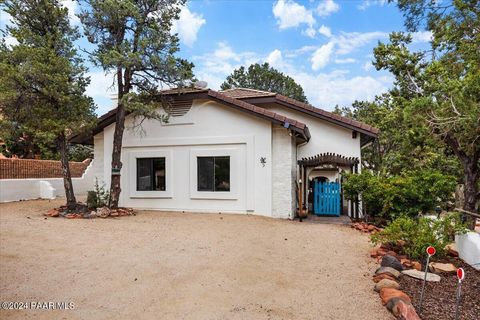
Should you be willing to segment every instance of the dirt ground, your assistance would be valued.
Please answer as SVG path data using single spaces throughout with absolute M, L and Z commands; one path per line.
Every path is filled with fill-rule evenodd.
M 0 319 L 228 319 L 392 319 L 374 291 L 371 276 L 376 266 L 367 253 L 369 249 L 368 237 L 345 226 L 304 223 L 241 215 L 139 212 L 137 216 L 108 219 L 80 219 L 44 218 L 42 214 L 63 201 L 34 200 L 0 205 L 0 301 L 74 302 L 74 310 L 0 310 Z

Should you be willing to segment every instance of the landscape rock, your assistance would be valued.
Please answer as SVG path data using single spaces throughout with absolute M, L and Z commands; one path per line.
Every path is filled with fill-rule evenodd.
M 422 264 L 416 261 L 412 262 L 412 268 L 416 270 L 421 271 L 422 269 Z
M 402 274 L 418 279 L 423 280 L 424 278 L 424 272 L 414 269 L 408 269 L 410 270 L 406 270 L 402 271 Z M 429 271 L 427 274 L 426 281 L 438 282 L 442 279 L 441 278 L 440 276 L 433 273 L 429 273 Z
M 383 279 L 376 283 L 374 289 L 374 290 L 378 292 L 383 288 L 390 288 L 399 289 L 400 287 L 399 283 L 398 283 L 395 281 L 387 279 Z
M 390 267 L 381 267 L 377 269 L 375 273 L 376 275 L 383 274 L 388 274 L 396 278 L 398 278 L 401 274 L 399 271 Z
M 59 214 L 59 210 L 55 208 L 48 211 L 48 212 L 44 214 L 46 216 L 53 217 L 57 217 L 61 214 Z
M 396 280 L 396 278 L 390 275 L 383 273 L 385 274 L 374 275 L 373 277 L 373 281 L 376 283 L 380 282 L 382 280 L 386 279 L 394 281 Z
M 411 303 L 411 300 L 409 296 L 405 293 L 404 292 L 397 289 L 385 287 L 380 290 L 380 296 L 383 305 L 386 305 L 390 299 L 395 298 L 399 298 L 405 301 L 406 302 Z
M 446 246 L 446 250 L 448 251 L 449 255 L 453 256 L 454 257 L 458 257 L 459 255 L 459 254 L 456 247 L 455 243 L 451 243 Z
M 107 218 L 110 214 L 110 209 L 107 207 L 102 207 L 97 209 L 97 213 L 96 215 L 101 218 Z
M 390 267 L 399 271 L 401 271 L 404 269 L 402 265 L 399 260 L 395 257 L 387 254 L 388 255 L 383 256 L 381 263 L 381 266 L 388 267 Z
M 407 320 L 420 320 L 420 318 L 417 314 L 415 309 L 411 303 L 406 303 L 405 301 L 399 300 L 395 306 L 395 310 L 396 314 L 394 312 L 394 315 L 400 319 Z
M 431 272 L 440 273 L 456 273 L 457 268 L 452 264 L 450 263 L 444 263 L 433 262 L 429 263 L 429 268 Z

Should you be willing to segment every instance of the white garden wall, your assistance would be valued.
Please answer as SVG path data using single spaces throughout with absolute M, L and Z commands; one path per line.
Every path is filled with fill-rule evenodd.
M 48 178 L 46 179 L 0 179 L 0 202 L 7 202 L 42 198 L 47 199 L 53 199 L 57 197 L 64 197 L 64 193 L 63 178 Z M 87 168 L 81 178 L 72 178 L 74 190 L 76 195 L 86 195 L 87 191 L 93 189 L 95 180 L 94 171 L 90 169 L 94 166 L 95 158 Z

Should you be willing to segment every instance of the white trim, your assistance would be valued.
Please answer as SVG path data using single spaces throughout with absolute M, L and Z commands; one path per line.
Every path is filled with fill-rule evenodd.
M 229 200 L 237 200 L 239 197 L 239 191 L 240 183 L 239 170 L 235 170 L 235 168 L 239 168 L 240 162 L 238 149 L 232 148 L 217 148 L 191 149 L 190 152 L 190 199 L 206 199 Z M 213 192 L 203 191 L 198 191 L 197 170 L 197 157 L 211 156 L 215 157 L 224 156 L 230 156 L 230 191 Z
M 173 167 L 172 165 L 173 161 L 172 150 L 159 150 L 155 151 L 129 151 L 129 198 L 173 198 Z M 137 191 L 137 180 L 136 182 L 137 163 L 136 158 L 159 158 L 164 156 L 165 160 L 166 190 L 164 191 Z

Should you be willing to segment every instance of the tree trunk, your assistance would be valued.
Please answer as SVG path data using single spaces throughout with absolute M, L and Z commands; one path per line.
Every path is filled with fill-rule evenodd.
M 479 177 L 479 164 L 475 157 L 469 159 L 463 163 L 465 176 L 464 195 L 464 205 L 463 209 L 470 212 L 476 213 L 478 209 L 476 207 L 478 199 L 478 194 L 477 185 Z M 469 215 L 466 220 L 467 220 L 468 225 L 471 229 L 475 229 L 475 218 Z
M 74 210 L 77 204 L 74 192 L 73 187 L 69 165 L 68 157 L 67 142 L 65 135 L 62 133 L 58 139 L 58 143 L 61 160 L 62 171 L 64 186 L 66 198 L 66 204 L 69 210 Z

